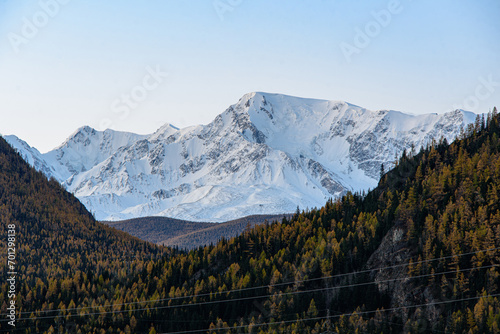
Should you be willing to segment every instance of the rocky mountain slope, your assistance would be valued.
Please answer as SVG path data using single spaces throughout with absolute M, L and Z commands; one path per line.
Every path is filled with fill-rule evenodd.
M 45 154 L 40 153 L 15 137 L 6 137 L 33 166 L 59 181 L 101 220 L 116 220 L 155 215 L 195 221 L 217 221 L 233 219 L 253 214 L 277 214 L 295 211 L 298 204 L 301 208 L 321 206 L 329 197 L 335 198 L 351 190 L 357 191 L 377 186 L 382 163 L 389 170 L 396 157 L 406 150 L 428 144 L 433 139 L 446 138 L 451 141 L 459 134 L 461 126 L 474 121 L 475 114 L 458 110 L 443 114 L 429 114 L 414 116 L 391 110 L 371 111 L 345 102 L 308 99 L 268 93 L 249 93 L 208 124 L 178 129 L 168 123 L 149 136 L 108 130 L 101 132 L 83 126 L 58 148 Z

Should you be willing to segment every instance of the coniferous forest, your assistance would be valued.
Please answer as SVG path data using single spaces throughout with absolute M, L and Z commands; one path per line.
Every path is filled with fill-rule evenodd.
M 1 306 L 0 333 L 412 333 L 500 333 L 500 117 L 495 110 L 464 129 L 458 139 L 451 144 L 442 140 L 403 154 L 390 171 L 382 175 L 378 187 L 367 193 L 348 194 L 341 199 L 328 201 L 322 208 L 296 212 L 293 217 L 257 226 L 234 238 L 187 252 L 144 242 L 96 222 L 75 197 L 68 193 L 55 181 L 49 180 L 26 164 L 4 140 L 0 138 L 0 219 L 5 232 L 8 225 L 15 225 L 16 245 L 16 328 L 8 324 L 8 265 L 2 259 L 0 288 Z M 3 233 L 0 252 L 7 259 L 7 233 Z

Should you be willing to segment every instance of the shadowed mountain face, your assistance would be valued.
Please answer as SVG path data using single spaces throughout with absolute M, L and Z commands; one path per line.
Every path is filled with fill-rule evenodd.
M 242 233 L 249 228 L 259 225 L 275 221 L 279 221 L 285 217 L 290 218 L 291 214 L 284 214 L 282 215 L 260 215 L 250 216 L 231 221 L 220 223 L 214 223 L 192 222 L 163 217 L 146 217 L 114 222 L 104 222 L 105 224 L 128 233 L 141 239 L 161 245 L 173 247 L 177 247 L 181 249 L 191 249 L 212 244 L 217 244 L 222 238 L 229 239 Z
M 475 115 L 458 110 L 441 115 L 433 114 L 413 116 L 389 110 L 372 111 L 344 102 L 307 99 L 269 93 L 249 93 L 208 124 L 179 129 L 167 124 L 151 135 L 140 135 L 109 130 L 102 132 L 83 126 L 58 148 L 43 155 L 15 137 L 7 138 L 35 167 L 58 180 L 69 191 L 75 194 L 99 220 L 117 220 L 149 216 L 162 216 L 194 221 L 224 221 L 256 214 L 280 214 L 284 212 L 294 212 L 298 204 L 301 208 L 321 206 L 328 198 L 337 198 L 352 190 L 361 190 L 376 187 L 382 163 L 388 171 L 393 165 L 394 159 L 405 150 L 410 151 L 442 137 L 452 140 L 458 134 L 462 125 L 472 122 Z

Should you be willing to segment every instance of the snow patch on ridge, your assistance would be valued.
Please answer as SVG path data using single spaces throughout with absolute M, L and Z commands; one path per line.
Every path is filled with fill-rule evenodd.
M 62 145 L 43 155 L 13 135 L 6 138 L 33 166 L 56 179 L 72 192 L 101 220 L 115 220 L 154 215 L 197 221 L 223 221 L 253 214 L 276 214 L 295 211 L 297 204 L 302 208 L 322 206 L 328 198 L 341 196 L 348 191 L 357 191 L 376 187 L 381 163 L 389 169 L 396 156 L 414 146 L 417 150 L 434 139 L 444 137 L 451 141 L 459 134 L 460 127 L 474 121 L 476 114 L 459 110 L 443 114 L 410 115 L 391 110 L 372 111 L 346 102 L 299 98 L 285 95 L 254 92 L 245 95 L 208 124 L 179 129 L 168 123 L 149 136 L 111 130 L 97 131 L 87 126 L 78 129 Z

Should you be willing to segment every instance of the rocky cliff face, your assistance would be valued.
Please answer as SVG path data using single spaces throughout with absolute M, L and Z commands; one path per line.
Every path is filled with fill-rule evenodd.
M 295 211 L 297 205 L 303 208 L 323 205 L 326 199 L 343 195 L 346 191 L 373 188 L 377 183 L 382 163 L 388 170 L 396 157 L 406 150 L 416 149 L 432 140 L 442 137 L 452 140 L 459 132 L 461 126 L 474 120 L 474 114 L 457 110 L 443 115 L 431 114 L 413 116 L 394 111 L 371 111 L 345 102 L 307 99 L 276 94 L 250 93 L 219 115 L 209 124 L 179 129 L 167 124 L 151 135 L 145 136 L 109 130 L 100 132 L 88 127 L 82 127 L 57 149 L 42 155 L 14 137 L 9 139 L 26 156 L 33 156 L 32 163 L 49 176 L 56 178 L 102 220 L 113 220 L 152 215 L 166 216 L 195 221 L 217 221 L 233 219 L 252 214 L 271 214 Z
M 432 290 L 432 287 L 420 284 L 414 279 L 409 278 L 408 273 L 408 263 L 415 258 L 415 249 L 407 241 L 408 226 L 403 222 L 398 222 L 385 236 L 377 250 L 372 255 L 367 263 L 367 269 L 373 269 L 371 275 L 380 292 L 389 296 L 392 308 L 398 309 L 398 314 L 403 320 L 405 324 L 408 319 L 409 309 L 405 309 L 404 306 L 411 305 L 429 304 L 422 308 L 423 311 L 418 318 L 415 313 L 413 318 L 419 322 L 418 326 L 427 329 L 432 328 L 431 324 L 436 323 L 439 319 L 441 312 L 438 305 L 431 304 L 442 301 L 435 298 L 435 294 Z

